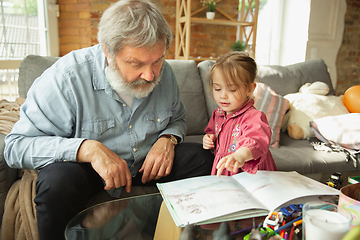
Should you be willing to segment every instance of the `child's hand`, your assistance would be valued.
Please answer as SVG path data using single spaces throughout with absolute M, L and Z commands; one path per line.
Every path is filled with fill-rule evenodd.
M 206 149 L 211 149 L 215 147 L 215 135 L 213 134 L 205 134 L 203 137 L 203 148 Z
M 244 159 L 236 159 L 234 153 L 222 158 L 218 163 L 216 167 L 218 169 L 217 173 L 217 177 L 221 177 L 220 176 L 222 172 L 225 167 L 228 171 L 232 171 L 235 172 L 241 167 L 244 165 L 245 161 Z
M 229 171 L 231 171 L 235 172 L 245 164 L 245 162 L 253 159 L 253 157 L 252 153 L 249 148 L 245 147 L 240 147 L 240 148 L 235 151 L 235 152 L 220 159 L 216 167 L 218 169 L 217 173 L 217 177 L 221 177 L 220 176 L 222 172 L 225 168 Z

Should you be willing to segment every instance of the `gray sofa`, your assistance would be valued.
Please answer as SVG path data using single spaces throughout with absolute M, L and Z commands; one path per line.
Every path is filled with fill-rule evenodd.
M 186 107 L 186 120 L 188 129 L 185 141 L 189 141 L 202 142 L 203 131 L 207 124 L 208 120 L 216 106 L 215 102 L 211 98 L 207 81 L 207 72 L 215 61 L 205 61 L 196 65 L 195 61 L 191 60 L 168 60 L 175 73 L 180 88 L 181 98 Z M 355 168 L 351 162 L 347 163 L 345 160 L 345 154 L 341 153 L 330 153 L 313 150 L 312 145 L 306 140 L 295 140 L 290 138 L 285 131 L 280 134 L 280 148 L 270 148 L 278 169 L 282 171 L 296 171 L 311 177 L 315 179 L 324 181 L 332 173 L 336 171 L 342 172 L 345 177 L 349 175 L 360 175 L 360 172 Z M 334 90 L 325 63 L 321 60 L 312 60 L 288 66 L 260 66 L 258 71 L 259 81 L 264 83 L 271 87 L 278 94 L 283 96 L 289 93 L 296 93 L 302 85 L 308 82 L 322 81 L 328 84 L 330 88 L 329 94 L 334 94 Z M 44 70 L 52 65 L 58 59 L 53 57 L 43 57 L 31 55 L 25 58 L 20 65 L 19 74 L 19 80 L 18 84 L 20 97 L 26 98 L 26 94 L 34 79 L 40 75 Z M 2 154 L 4 146 L 4 135 L 0 135 L 0 142 L 0 214 L 3 215 L 3 206 L 7 192 L 12 184 L 17 178 L 17 169 L 11 169 L 7 166 Z

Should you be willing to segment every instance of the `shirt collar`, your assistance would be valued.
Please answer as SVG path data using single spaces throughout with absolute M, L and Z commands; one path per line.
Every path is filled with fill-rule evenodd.
M 246 111 L 251 107 L 254 105 L 254 99 L 250 99 L 250 101 L 249 101 L 245 104 L 239 109 L 233 113 L 228 117 L 232 118 L 230 117 L 235 117 L 239 115 L 240 115 Z M 220 107 L 218 108 L 217 108 L 215 113 L 218 115 L 225 117 L 225 113 Z
M 107 66 L 107 60 L 102 48 L 100 44 L 94 46 L 94 53 L 93 74 L 93 86 L 94 90 L 104 90 L 106 94 L 119 101 L 120 101 L 120 98 L 116 92 L 111 86 L 106 76 L 105 69 Z

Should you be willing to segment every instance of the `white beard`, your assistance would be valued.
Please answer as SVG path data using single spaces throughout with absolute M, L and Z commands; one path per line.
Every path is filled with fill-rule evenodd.
M 110 61 L 110 63 L 105 69 L 105 73 L 108 80 L 111 86 L 117 93 L 121 93 L 138 98 L 144 98 L 148 96 L 152 92 L 154 88 L 160 81 L 164 66 L 163 64 L 161 69 L 159 75 L 154 77 L 153 81 L 150 82 L 143 79 L 139 78 L 132 82 L 127 81 L 123 76 L 120 70 L 116 64 L 110 64 L 115 61 Z M 137 89 L 137 85 L 147 85 L 142 87 Z

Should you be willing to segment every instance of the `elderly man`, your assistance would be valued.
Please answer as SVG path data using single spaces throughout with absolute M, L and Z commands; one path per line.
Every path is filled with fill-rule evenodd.
M 39 173 L 36 185 L 36 193 L 35 202 L 40 239 L 63 239 L 63 232 L 69 220 L 79 212 L 83 210 L 91 197 L 104 189 L 114 196 L 119 197 L 122 186 L 129 193 L 132 185 L 152 185 L 156 183 L 209 174 L 211 169 L 213 156 L 199 144 L 182 142 L 186 131 L 184 106 L 179 98 L 179 91 L 174 74 L 164 58 L 171 41 L 172 33 L 166 21 L 156 6 L 147 0 L 120 0 L 105 11 L 99 25 L 98 39 L 100 44 L 92 47 L 74 51 L 61 58 L 35 81 L 28 93 L 26 102 L 22 106 L 20 119 L 6 138 L 6 145 L 4 153 L 8 165 L 13 168 L 38 169 Z

